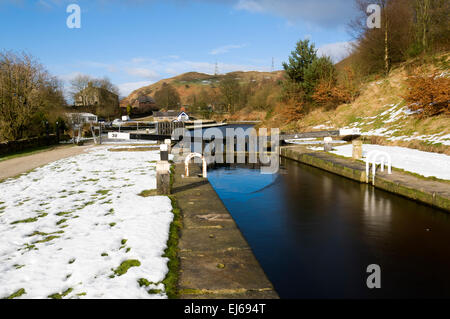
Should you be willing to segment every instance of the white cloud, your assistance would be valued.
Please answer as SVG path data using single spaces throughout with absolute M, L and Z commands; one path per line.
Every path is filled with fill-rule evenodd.
M 38 6 L 39 5 L 46 8 L 52 8 L 51 4 L 50 4 L 43 0 L 39 0 L 38 2 Z
M 263 6 L 259 1 L 249 0 L 239 0 L 239 2 L 235 5 L 236 9 L 249 11 L 254 12 L 264 12 L 265 10 Z
M 125 70 L 127 74 L 139 77 L 148 79 L 153 80 L 159 77 L 160 75 L 156 72 L 150 69 L 144 68 L 130 68 Z
M 194 61 L 179 59 L 167 59 L 167 57 L 163 57 L 158 59 L 150 58 L 136 58 L 125 61 L 110 62 L 112 64 L 89 61 L 81 63 L 82 66 L 87 66 L 93 68 L 93 72 L 89 72 L 92 76 L 99 77 L 109 74 L 103 74 L 104 70 L 108 71 L 112 74 L 108 75 L 116 85 L 119 81 L 114 79 L 120 77 L 121 81 L 128 81 L 117 85 L 121 96 L 127 96 L 134 90 L 154 83 L 162 79 L 188 72 L 197 72 L 209 74 L 214 74 L 215 68 L 215 63 L 202 61 Z M 256 64 L 240 64 L 218 63 L 219 73 L 223 74 L 235 71 L 254 71 L 269 72 L 271 68 L 268 62 L 266 66 L 260 66 L 266 61 L 250 61 L 250 63 L 254 62 Z M 59 76 L 67 84 L 76 76 L 83 73 L 78 72 L 71 73 Z M 111 72 L 114 65 L 114 73 Z M 97 69 L 101 69 L 101 74 Z
M 334 27 L 344 25 L 354 16 L 355 12 L 354 2 L 350 0 L 238 0 L 234 7 L 235 9 L 258 13 L 264 13 L 276 15 L 285 18 L 291 22 L 303 21 L 324 27 Z
M 132 59 L 131 58 L 131 63 L 136 64 L 142 63 L 146 61 L 147 61 L 147 59 L 139 57 L 137 57 Z
M 350 55 L 352 48 L 352 42 L 336 42 L 338 43 L 333 43 L 321 46 L 318 50 L 318 56 L 323 56 L 325 55 L 331 57 L 332 61 L 336 63 L 344 59 Z
M 229 52 L 230 50 L 242 48 L 246 46 L 245 44 L 236 45 L 232 44 L 231 45 L 227 45 L 219 47 L 210 51 L 210 54 L 213 55 L 223 54 Z
M 123 83 L 118 85 L 119 91 L 121 96 L 127 96 L 133 91 L 142 87 L 150 85 L 154 83 L 154 81 L 140 81 L 136 82 L 131 82 Z

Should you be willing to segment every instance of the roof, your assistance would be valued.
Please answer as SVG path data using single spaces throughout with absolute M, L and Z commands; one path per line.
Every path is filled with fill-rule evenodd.
M 80 113 L 74 112 L 76 113 L 68 113 L 66 114 L 70 116 L 75 115 L 79 115 L 85 117 L 93 117 L 97 115 L 90 113 Z
M 139 101 L 137 102 L 144 103 L 155 103 L 155 101 L 152 97 L 148 96 L 139 96 L 137 100 Z
M 155 117 L 175 117 L 179 115 L 179 111 L 171 110 L 170 110 L 166 112 L 154 112 L 153 115 Z

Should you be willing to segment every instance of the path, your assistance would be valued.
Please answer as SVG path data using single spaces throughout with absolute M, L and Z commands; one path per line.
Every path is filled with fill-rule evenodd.
M 16 176 L 52 162 L 61 159 L 77 155 L 83 153 L 88 149 L 93 147 L 94 145 L 79 146 L 65 145 L 57 146 L 48 150 L 33 154 L 10 159 L 0 162 L 0 181 L 12 177 Z

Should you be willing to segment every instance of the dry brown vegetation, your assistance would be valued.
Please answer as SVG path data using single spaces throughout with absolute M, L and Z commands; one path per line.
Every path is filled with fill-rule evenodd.
M 442 74 L 436 74 L 428 75 L 413 76 L 408 78 L 407 82 L 408 88 L 405 100 L 409 103 L 412 110 L 419 111 L 419 116 L 428 117 L 443 113 L 450 114 L 449 101 L 450 103 L 450 78 Z

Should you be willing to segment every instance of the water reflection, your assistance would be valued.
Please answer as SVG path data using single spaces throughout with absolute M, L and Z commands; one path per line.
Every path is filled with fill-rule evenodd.
M 233 216 L 274 286 L 282 298 L 333 298 L 450 297 L 450 278 L 447 274 L 450 267 L 450 253 L 447 246 L 450 241 L 450 222 L 448 214 L 377 189 L 310 167 L 290 161 L 282 161 L 282 173 L 274 175 L 261 175 L 258 171 L 239 166 L 213 169 L 209 173 L 210 181 Z M 369 264 L 379 264 L 382 270 L 382 290 L 369 290 L 366 285 L 367 274 L 366 269 Z

